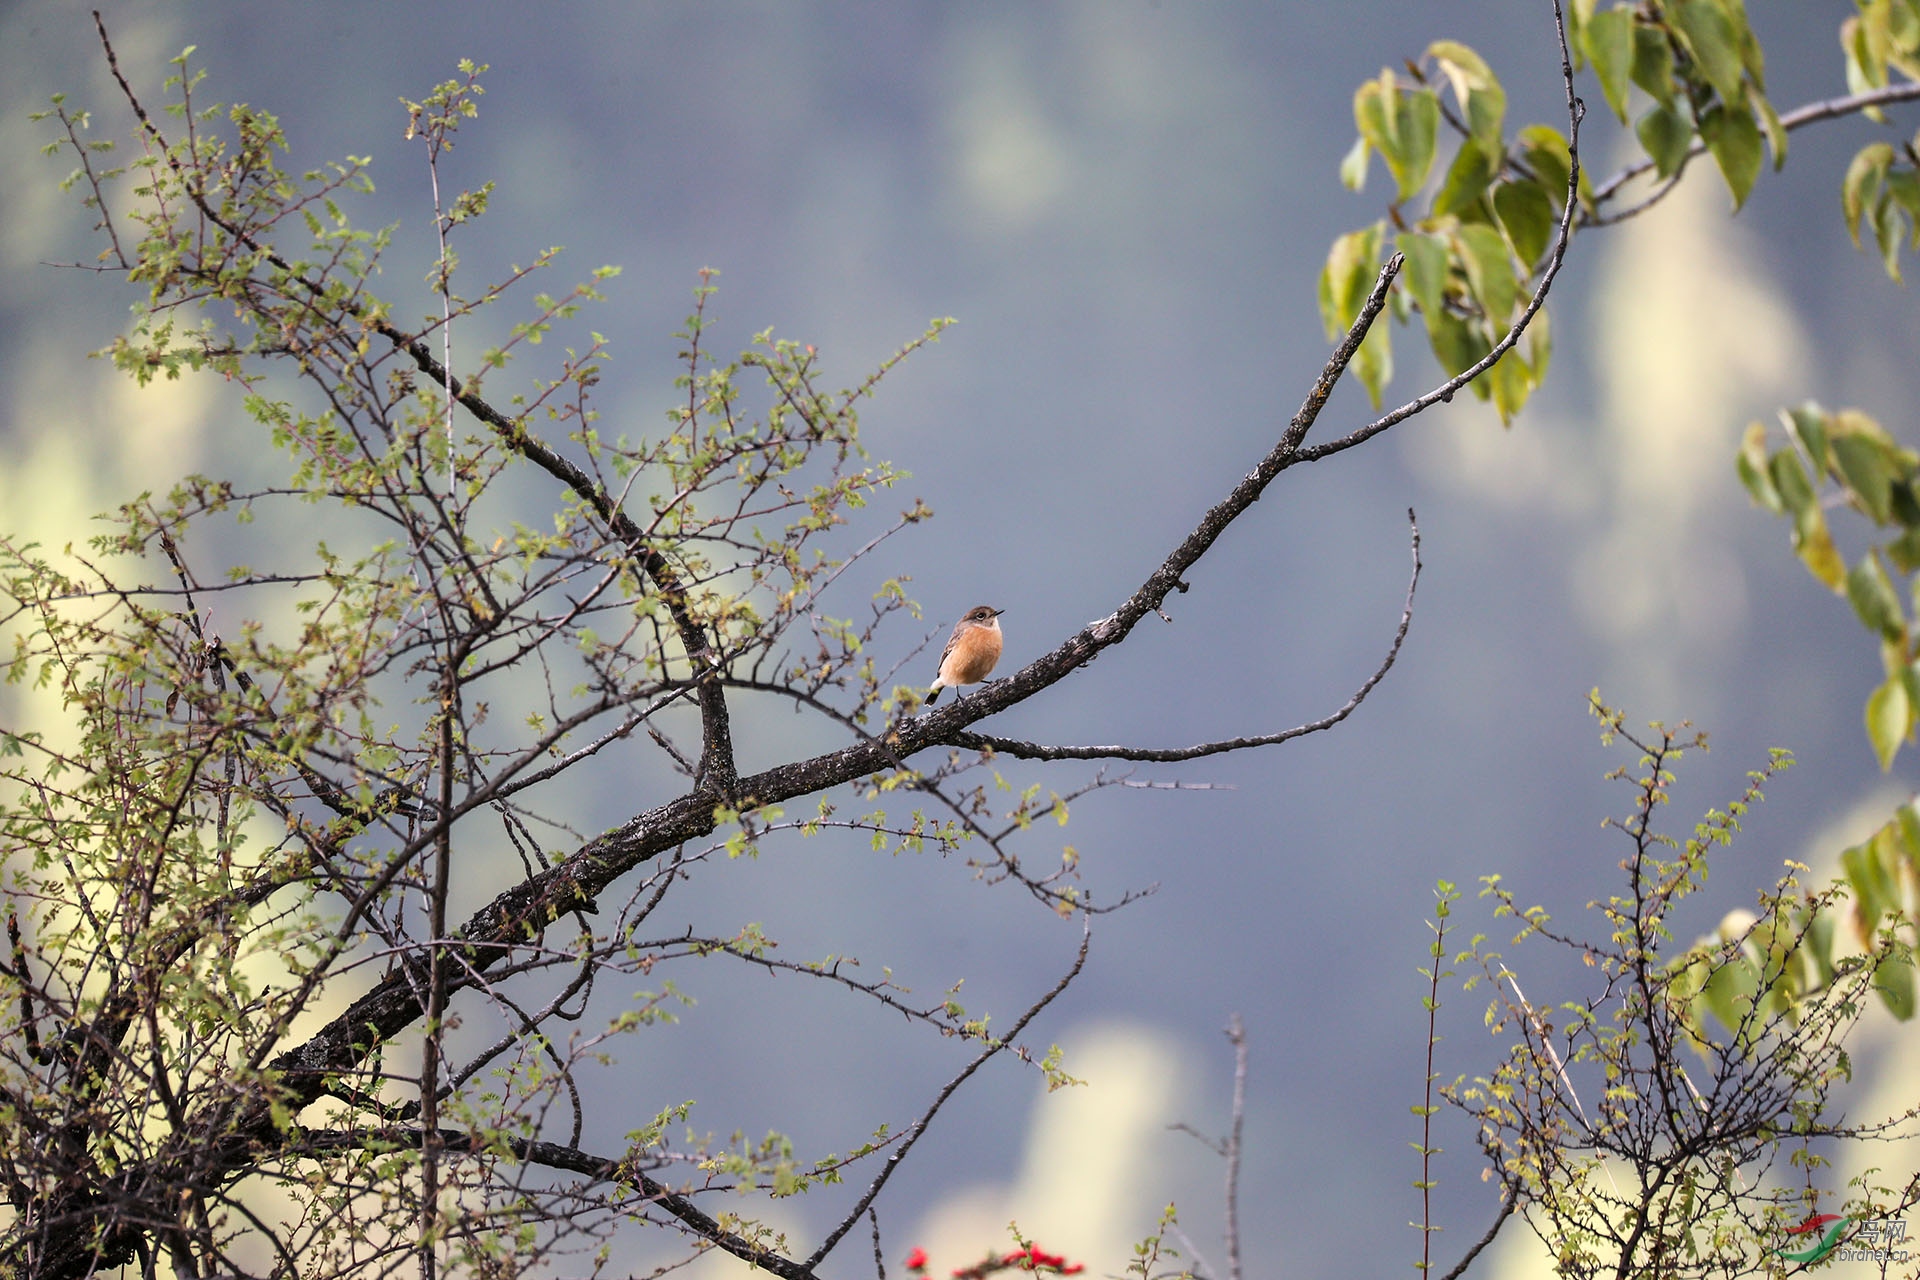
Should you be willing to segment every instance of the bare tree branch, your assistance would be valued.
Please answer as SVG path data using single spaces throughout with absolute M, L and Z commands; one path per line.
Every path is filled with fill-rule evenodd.
M 952 745 L 968 749 L 987 750 L 1023 759 L 1052 760 L 1083 759 L 1117 759 L 1140 762 L 1176 762 L 1280 743 L 1332 728 L 1352 714 L 1390 670 L 1398 656 L 1411 624 L 1414 597 L 1422 567 L 1418 526 L 1411 508 L 1408 513 L 1412 534 L 1413 569 L 1399 623 L 1389 649 L 1382 662 L 1341 708 L 1325 717 L 1277 733 L 1213 741 L 1182 748 L 1145 748 L 1117 744 L 1093 746 L 1051 746 L 973 732 L 960 732 L 947 739 Z

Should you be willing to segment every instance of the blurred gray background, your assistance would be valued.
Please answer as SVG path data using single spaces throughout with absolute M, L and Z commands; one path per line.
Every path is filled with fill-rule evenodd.
M 1713 753 L 1687 761 L 1670 820 L 1682 833 L 1779 745 L 1797 754 L 1685 925 L 1702 932 L 1795 856 L 1817 861 L 1909 787 L 1911 754 L 1885 779 L 1868 753 L 1859 710 L 1879 671 L 1869 638 L 1789 555 L 1785 524 L 1748 508 L 1730 463 L 1740 428 L 1794 398 L 1860 406 L 1909 439 L 1920 326 L 1908 295 L 1846 241 L 1836 191 L 1847 158 L 1876 128 L 1858 120 L 1802 131 L 1738 217 L 1710 168 L 1652 215 L 1576 242 L 1550 308 L 1557 348 L 1549 384 L 1510 431 L 1468 397 L 1335 460 L 1289 472 L 1122 651 L 984 729 L 1050 741 L 1170 744 L 1275 730 L 1333 711 L 1379 662 L 1397 620 L 1408 567 L 1405 509 L 1418 508 L 1428 569 L 1400 665 L 1346 725 L 1285 747 L 1137 775 L 1233 787 L 1199 793 L 1105 790 L 1026 846 L 1042 862 L 1071 841 L 1096 899 L 1155 883 L 1158 893 L 1096 926 L 1092 963 L 1031 1037 L 1063 1043 L 1090 1088 L 1041 1100 L 1035 1074 L 1001 1065 L 960 1095 L 882 1204 L 889 1259 L 925 1243 L 942 1269 L 1003 1241 L 1006 1220 L 1112 1274 L 1167 1200 L 1217 1263 L 1218 1162 L 1165 1124 L 1224 1128 L 1231 1063 L 1219 1028 L 1239 1010 L 1253 1047 L 1243 1199 L 1247 1257 L 1265 1273 L 1406 1267 L 1418 1254 L 1414 1118 L 1424 1075 L 1421 983 L 1434 881 L 1494 874 L 1568 925 L 1615 881 L 1622 845 L 1597 824 L 1626 803 L 1583 704 L 1595 684 L 1635 721 L 1690 718 L 1713 734 Z M 1115 606 L 1273 441 L 1326 355 L 1313 286 L 1330 240 L 1384 208 L 1382 173 L 1358 196 L 1338 185 L 1355 84 L 1446 35 L 1477 47 L 1506 82 L 1510 123 L 1563 122 L 1550 5 L 1536 1 L 1238 5 L 1090 2 L 1043 5 L 109 3 L 104 10 L 129 75 L 155 101 L 168 58 L 193 43 L 205 101 L 248 101 L 282 116 L 296 169 L 370 153 L 379 193 L 355 212 L 360 224 L 402 223 L 383 281 L 401 316 L 425 313 L 432 235 L 425 164 L 399 106 L 475 58 L 488 92 L 442 171 L 456 188 L 498 180 L 492 212 L 459 242 L 470 286 L 554 243 L 567 251 L 539 287 L 556 293 L 604 262 L 625 268 L 588 322 L 614 342 L 601 402 L 605 432 L 655 430 L 673 399 L 674 339 L 701 266 L 721 269 L 712 347 L 738 349 L 761 327 L 817 345 L 836 382 L 851 382 L 942 314 L 961 324 L 890 377 L 862 419 L 866 447 L 914 473 L 887 509 L 923 496 L 939 518 L 898 538 L 837 604 L 850 613 L 881 575 L 910 573 L 930 631 L 982 600 L 1005 606 L 1009 670 Z M 132 296 L 118 279 L 49 267 L 96 250 L 28 112 L 62 89 L 126 137 L 84 6 L 16 1 L 1 16 L 0 519 L 54 547 L 85 534 L 84 515 L 257 446 L 229 388 L 211 383 L 138 394 L 89 353 L 123 327 Z M 698 1007 L 618 1048 L 598 1150 L 660 1108 L 694 1096 L 702 1132 L 788 1130 L 809 1159 L 908 1120 L 965 1055 L 827 993 L 711 969 L 679 979 Z M 795 960 L 844 952 L 928 995 L 964 976 L 963 1002 L 1004 1026 L 1067 965 L 1078 934 L 1013 890 L 976 884 L 958 859 L 875 857 L 860 844 L 812 841 L 722 868 L 681 904 L 676 921 L 719 933 L 759 920 Z M 1844 91 L 1833 31 L 1849 4 L 1754 5 L 1779 108 Z M 1438 1176 L 1444 1266 L 1493 1216 L 1469 1131 L 1449 1122 Z M 1443 1011 L 1442 1075 L 1490 1066 L 1479 995 L 1451 994 Z M 828 739 L 781 707 L 746 708 L 743 768 Z M 593 831 L 665 795 L 630 782 L 581 793 L 577 825 Z M 1581 974 L 1524 950 L 1510 958 L 1540 1002 L 1576 995 Z M 848 1199 L 833 1188 L 772 1211 L 810 1241 Z M 1620 133 L 1589 77 L 1588 163 L 1610 173 Z M 1414 332 L 1399 329 L 1396 403 L 1435 376 Z M 1370 417 L 1363 395 L 1344 384 L 1315 434 L 1325 439 Z M 1067 791 L 1091 770 L 1007 768 Z M 835 1255 L 835 1275 L 865 1271 L 865 1240 Z M 883 663 L 909 650 L 923 630 L 887 635 Z M 1472 903 L 1461 927 L 1496 932 Z

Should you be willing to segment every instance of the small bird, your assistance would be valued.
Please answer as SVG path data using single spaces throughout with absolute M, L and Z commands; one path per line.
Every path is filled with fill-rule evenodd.
M 936 679 L 925 701 L 930 705 L 936 702 L 942 689 L 983 682 L 1001 656 L 1003 639 L 998 617 L 1005 611 L 985 604 L 973 608 L 957 623 L 943 651 Z

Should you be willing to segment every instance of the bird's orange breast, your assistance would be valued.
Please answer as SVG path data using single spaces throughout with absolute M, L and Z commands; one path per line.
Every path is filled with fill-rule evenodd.
M 945 684 L 972 684 L 982 682 L 995 666 L 1002 652 L 1002 638 L 998 628 L 987 626 L 970 626 L 958 637 L 942 665 L 940 676 Z

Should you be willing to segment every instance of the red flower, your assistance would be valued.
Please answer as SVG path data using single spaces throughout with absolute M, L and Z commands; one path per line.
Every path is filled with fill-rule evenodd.
M 924 1249 L 914 1248 L 905 1260 L 905 1266 L 908 1270 L 921 1271 L 926 1268 L 928 1260 Z

